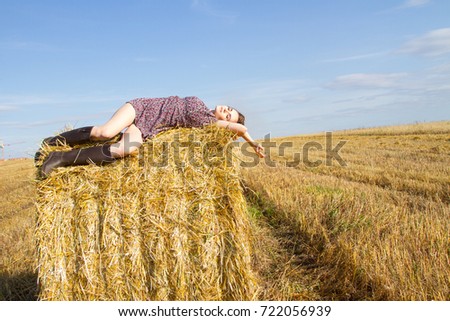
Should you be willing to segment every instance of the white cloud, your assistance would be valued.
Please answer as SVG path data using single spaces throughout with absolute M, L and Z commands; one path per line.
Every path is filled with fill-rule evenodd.
M 399 80 L 403 78 L 408 74 L 404 73 L 395 73 L 377 74 L 357 73 L 352 74 L 344 75 L 336 77 L 334 81 L 327 85 L 328 88 L 337 89 L 385 89 L 392 88 L 401 86 Z
M 444 55 L 450 53 L 450 28 L 443 28 L 430 31 L 424 35 L 411 39 L 396 51 L 397 53 L 410 54 L 415 54 L 430 57 L 434 57 Z

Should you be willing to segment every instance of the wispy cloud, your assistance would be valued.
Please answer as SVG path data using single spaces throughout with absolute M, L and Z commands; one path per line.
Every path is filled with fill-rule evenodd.
M 81 115 L 73 116 L 68 116 L 50 119 L 41 120 L 37 120 L 29 122 L 23 121 L 1 121 L 0 124 L 1 127 L 9 128 L 22 129 L 32 128 L 53 125 L 57 125 L 62 127 L 66 125 L 73 125 L 80 121 L 93 120 L 100 118 L 105 118 L 103 117 L 107 115 L 111 115 L 110 111 L 101 112 Z
M 323 60 L 322 62 L 338 62 L 351 61 L 367 59 L 383 56 L 388 54 L 390 52 L 388 51 L 380 51 L 378 52 L 368 53 L 364 54 L 348 56 L 348 57 L 335 58 Z
M 61 51 L 61 48 L 57 47 L 57 46 L 40 42 L 30 41 L 23 41 L 16 40 L 12 41 L 4 41 L 0 42 L 0 49 L 3 50 L 11 50 L 34 51 L 41 51 L 50 52 Z
M 443 74 L 447 76 L 450 75 L 450 63 L 446 63 L 435 66 L 434 66 L 428 69 L 429 72 L 436 75 L 440 75 Z
M 431 1 L 429 0 L 407 0 L 402 3 L 401 4 L 379 12 L 377 13 L 382 14 L 387 14 L 396 12 L 400 10 L 405 10 L 424 7 L 425 6 L 431 3 Z
M 421 7 L 431 2 L 429 1 L 431 0 L 407 0 L 398 8 L 406 8 Z
M 331 101 L 331 104 L 344 104 L 356 102 L 360 103 L 364 103 L 371 102 L 389 95 L 390 94 L 384 93 L 375 93 L 377 94 L 360 95 L 358 96 L 341 99 L 339 99 Z
M 157 58 L 149 57 L 137 57 L 133 59 L 135 60 L 133 61 L 140 63 L 153 63 L 158 62 L 158 59 Z
M 399 87 L 400 83 L 399 81 L 407 75 L 406 73 L 389 73 L 379 74 L 357 73 L 353 74 L 349 74 L 336 77 L 331 83 L 327 84 L 326 88 L 327 87 L 333 89 L 384 89 L 396 87 Z
M 396 54 L 409 54 L 430 57 L 435 57 L 445 55 L 450 53 L 450 28 L 443 28 L 430 31 L 423 35 L 415 37 L 401 45 L 398 49 L 381 51 L 345 57 L 322 60 L 323 63 L 327 63 L 351 61 L 369 59 L 376 57 L 379 57 Z
M 294 104 L 298 104 L 302 103 L 307 102 L 310 98 L 304 95 L 299 95 L 297 96 L 289 97 L 282 100 L 283 103 Z
M 43 126 L 59 124 L 60 125 L 67 123 L 67 120 L 61 119 L 56 119 L 52 120 L 46 120 L 30 122 L 14 121 L 8 121 L 0 122 L 1 127 L 17 129 L 22 129 L 33 128 Z
M 444 28 L 440 29 L 433 30 L 423 35 L 419 36 L 408 41 L 396 51 L 396 53 L 409 54 L 414 54 L 423 56 L 434 57 L 444 55 L 450 53 L 450 28 Z
M 17 108 L 21 106 L 45 105 L 47 106 L 54 105 L 67 106 L 71 104 L 93 103 L 100 102 L 105 102 L 118 100 L 123 99 L 117 95 L 91 95 L 79 96 L 71 95 L 67 96 L 59 95 L 44 95 L 40 96 L 26 95 L 0 95 L 0 111 L 2 106 L 9 109 L 13 108 Z
M 18 109 L 17 106 L 5 105 L 0 105 L 0 112 L 5 111 L 9 111 Z
M 223 100 L 224 103 L 234 104 L 237 109 L 239 105 L 248 106 L 258 106 L 258 108 L 267 111 L 271 111 L 277 108 L 281 105 L 285 107 L 288 106 L 298 106 L 304 103 L 310 99 L 309 93 L 305 94 L 313 89 L 302 79 L 280 79 L 269 81 L 264 81 L 251 79 L 249 80 L 241 81 L 237 82 L 229 92 L 223 97 L 218 97 L 218 101 Z M 274 106 L 279 106 L 275 108 Z
M 219 19 L 228 23 L 231 24 L 235 22 L 238 16 L 239 15 L 237 13 L 223 10 L 220 10 L 216 8 L 212 5 L 210 0 L 192 0 L 191 5 L 191 7 L 195 10 L 204 14 L 211 17 Z
M 5 105 L 11 107 L 18 108 L 18 106 L 32 105 L 47 104 L 54 102 L 54 97 L 53 99 L 49 97 L 39 96 L 28 96 L 22 95 L 18 96 L 14 95 L 0 95 L 0 102 Z

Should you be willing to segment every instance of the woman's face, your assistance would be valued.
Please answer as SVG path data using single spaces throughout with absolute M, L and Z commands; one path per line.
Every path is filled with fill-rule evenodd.
M 238 119 L 239 119 L 239 115 L 237 111 L 231 107 L 224 105 L 217 105 L 214 112 L 215 116 L 218 120 L 225 120 L 231 122 L 237 123 Z

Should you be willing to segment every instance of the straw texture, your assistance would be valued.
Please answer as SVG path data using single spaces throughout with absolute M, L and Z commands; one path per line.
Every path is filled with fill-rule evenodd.
M 251 300 L 256 298 L 257 284 L 252 268 L 252 237 L 236 159 L 226 150 L 232 140 L 232 133 L 213 126 L 202 128 L 179 128 L 164 132 L 143 144 L 138 155 L 134 155 L 105 166 L 90 165 L 58 168 L 45 180 L 37 181 L 37 209 L 36 234 L 38 258 L 39 299 L 44 300 Z M 71 149 L 67 146 L 53 147 L 44 146 L 44 155 L 51 151 Z

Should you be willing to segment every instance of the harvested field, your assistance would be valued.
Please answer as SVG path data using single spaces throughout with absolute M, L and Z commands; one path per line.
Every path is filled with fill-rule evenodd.
M 276 143 L 291 141 L 294 145 L 282 156 L 272 153 L 276 168 L 262 165 L 252 168 L 243 168 L 236 175 L 241 179 L 249 218 L 252 270 L 257 281 L 257 300 L 450 300 L 450 241 L 448 232 L 450 227 L 450 213 L 448 197 L 450 193 L 450 121 L 383 128 L 363 129 L 333 133 L 333 147 L 341 140 L 347 141 L 340 153 L 347 166 L 342 167 L 334 161 L 332 166 L 307 167 L 302 161 L 296 167 L 286 168 L 285 163 L 308 142 L 314 141 L 325 146 L 325 134 L 319 134 L 277 138 Z M 33 235 L 36 215 L 33 204 L 36 199 L 33 178 L 34 170 L 31 159 L 0 162 L 1 189 L 2 193 L 0 224 L 1 232 L 0 273 L 1 277 L 0 298 L 4 300 L 32 300 L 37 298 L 37 254 Z M 309 160 L 326 162 L 326 150 L 311 150 Z M 139 225 L 129 219 L 121 232 L 125 237 L 129 231 L 139 230 Z M 161 230 L 160 242 L 175 244 L 168 231 Z M 87 201 L 84 205 L 91 209 L 89 213 L 96 213 L 96 201 Z M 115 182 L 111 186 L 111 199 L 117 196 L 119 183 Z M 93 187 L 81 185 L 74 192 L 81 197 L 81 190 L 94 191 Z M 189 232 L 181 225 L 178 235 L 190 237 Z M 91 253 L 78 243 L 77 253 Z M 180 205 L 170 203 L 171 209 L 176 211 Z M 138 260 L 138 256 L 128 256 L 127 260 Z M 111 220 L 109 230 L 118 225 Z M 83 238 L 89 231 L 79 230 Z M 171 187 L 182 185 L 178 179 Z M 178 245 L 185 241 L 182 237 L 178 237 Z M 58 175 L 67 176 L 63 168 Z M 170 224 L 167 217 L 163 218 L 164 224 Z M 77 207 L 80 214 L 83 203 Z M 91 247 L 100 246 L 91 241 Z M 123 243 L 130 248 L 136 245 Z M 108 241 L 118 240 L 117 236 Z

